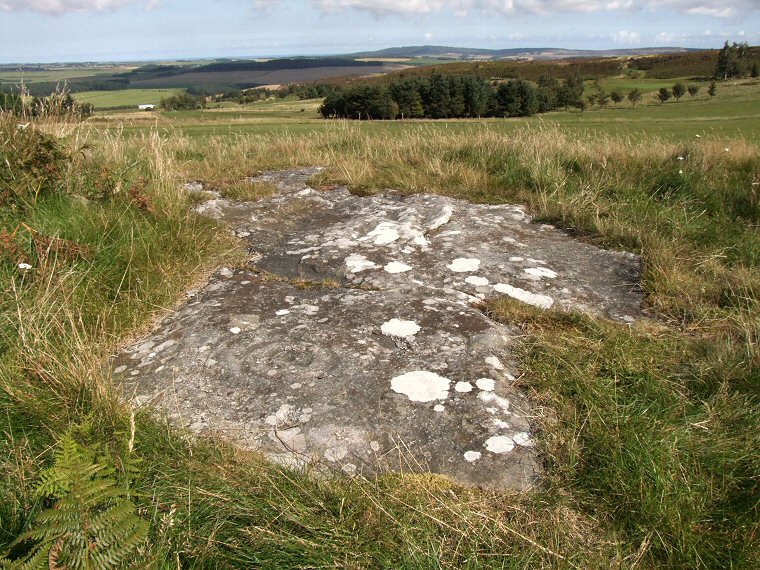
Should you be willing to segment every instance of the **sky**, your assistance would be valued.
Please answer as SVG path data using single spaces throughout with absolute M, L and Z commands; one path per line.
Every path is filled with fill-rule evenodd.
M 718 48 L 727 40 L 760 44 L 760 0 L 292 0 L 0 0 L 0 63 L 160 60 L 164 59 L 338 54 L 408 45 L 440 45 L 497 49 L 523 47 L 559 47 L 577 49 L 600 49 L 669 46 Z

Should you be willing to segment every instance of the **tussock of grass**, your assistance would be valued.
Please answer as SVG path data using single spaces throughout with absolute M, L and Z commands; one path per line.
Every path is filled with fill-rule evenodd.
M 686 337 L 667 327 L 645 323 L 630 327 L 575 314 L 537 310 L 507 298 L 492 302 L 488 308 L 493 318 L 519 326 L 528 333 L 519 350 L 526 374 L 522 381 L 539 395 L 554 414 L 543 421 L 545 453 L 549 464 L 549 488 L 565 490 L 576 499 L 578 507 L 626 537 L 626 542 L 641 545 L 641 559 L 652 565 L 666 563 L 669 568 L 726 567 L 729 561 L 738 566 L 751 567 L 760 561 L 752 545 L 758 530 L 757 499 L 760 459 L 754 451 L 760 443 L 757 427 L 760 417 L 756 391 L 737 389 L 732 380 L 738 377 L 759 379 L 760 370 L 735 357 L 729 365 L 722 351 L 712 351 L 704 339 Z
M 392 187 L 405 192 L 432 191 L 484 202 L 524 202 L 539 217 L 606 246 L 631 248 L 641 253 L 650 310 L 662 320 L 629 328 L 580 315 L 537 311 L 504 299 L 489 306 L 493 316 L 527 330 L 519 352 L 524 386 L 542 406 L 540 442 L 547 465 L 545 486 L 527 497 L 460 488 L 436 476 L 386 475 L 373 480 L 330 479 L 281 468 L 215 440 L 195 441 L 144 412 L 136 417 L 135 450 L 144 459 L 134 482 L 140 515 L 151 522 L 151 538 L 142 551 L 145 567 L 235 568 L 374 567 L 411 568 L 755 568 L 758 564 L 758 389 L 760 382 L 758 295 L 759 208 L 754 183 L 760 181 L 760 151 L 747 142 L 675 144 L 653 139 L 637 143 L 616 137 L 569 138 L 550 126 L 504 135 L 485 127 L 467 138 L 417 126 L 396 134 L 369 133 L 345 124 L 320 134 L 212 138 L 201 141 L 149 133 L 134 138 L 52 122 L 34 127 L 67 138 L 59 173 L 52 178 L 54 190 L 21 208 L 0 213 L 0 229 L 12 230 L 21 222 L 41 233 L 87 247 L 88 256 L 57 259 L 23 273 L 12 261 L 0 263 L 0 553 L 43 508 L 31 491 L 41 470 L 50 463 L 55 442 L 73 424 L 82 441 L 115 449 L 130 434 L 130 413 L 117 397 L 104 362 L 117 344 L 172 304 L 194 277 L 229 256 L 235 244 L 213 224 L 188 214 L 188 197 L 178 189 L 182 179 L 239 180 L 257 170 L 295 166 L 327 165 L 319 184 L 346 184 L 365 193 Z

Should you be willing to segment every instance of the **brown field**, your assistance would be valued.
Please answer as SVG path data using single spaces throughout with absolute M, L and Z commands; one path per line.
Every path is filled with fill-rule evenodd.
M 400 64 L 389 63 L 384 65 L 370 67 L 362 65 L 342 67 L 318 67 L 303 69 L 290 69 L 255 71 L 192 72 L 170 77 L 157 78 L 143 81 L 133 81 L 130 86 L 134 88 L 179 87 L 190 85 L 231 84 L 271 85 L 315 81 L 327 78 L 350 77 L 384 74 L 405 69 L 410 66 Z

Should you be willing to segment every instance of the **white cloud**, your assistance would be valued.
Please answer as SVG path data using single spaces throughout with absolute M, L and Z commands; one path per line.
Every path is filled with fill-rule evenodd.
M 712 17 L 734 17 L 760 11 L 760 2 L 755 0 L 452 0 L 308 0 L 315 8 L 327 13 L 346 10 L 357 10 L 369 12 L 378 16 L 393 15 L 422 15 L 438 13 L 450 13 L 462 17 L 474 11 L 491 14 L 520 14 L 585 13 L 603 11 L 628 11 L 644 9 L 654 11 L 671 10 L 685 14 Z M 120 9 L 130 5 L 141 5 L 149 9 L 155 8 L 161 0 L 0 0 L 0 11 L 8 12 L 31 11 L 46 14 L 60 14 L 72 12 L 89 12 Z M 253 5 L 258 9 L 264 9 L 283 2 L 283 0 L 253 0 Z
M 160 0 L 0 0 L 0 11 L 9 12 L 30 11 L 54 15 L 69 13 L 77 13 L 120 9 L 129 5 L 142 4 L 149 10 L 154 9 L 160 4 Z
M 626 44 L 637 44 L 641 43 L 641 36 L 639 33 L 630 31 L 619 31 L 612 35 L 612 39 L 617 43 Z
M 686 14 L 716 17 L 730 17 L 738 14 L 758 11 L 760 4 L 757 0 L 646 0 L 639 2 L 632 0 L 309 0 L 320 10 L 327 13 L 350 9 L 370 12 L 378 16 L 393 15 L 424 15 L 433 13 L 448 12 L 458 15 L 464 15 L 472 11 L 495 14 L 538 14 L 543 15 L 560 12 L 576 12 L 585 13 L 601 11 L 629 11 L 643 8 L 654 11 L 666 9 Z
M 659 46 L 663 46 L 676 45 L 683 42 L 688 37 L 683 34 L 679 34 L 668 32 L 661 32 L 655 36 L 655 43 Z

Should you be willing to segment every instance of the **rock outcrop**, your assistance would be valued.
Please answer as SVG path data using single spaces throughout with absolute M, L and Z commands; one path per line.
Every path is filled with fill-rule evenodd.
M 438 472 L 466 484 L 527 490 L 539 472 L 531 427 L 532 405 L 514 384 L 519 373 L 509 353 L 512 341 L 521 331 L 489 321 L 476 304 L 492 295 L 507 295 L 536 306 L 578 310 L 629 322 L 640 316 L 639 261 L 635 255 L 602 250 L 575 240 L 550 226 L 534 224 L 521 207 L 479 205 L 435 195 L 357 197 L 344 188 L 317 192 L 306 184 L 316 169 L 264 173 L 257 179 L 278 185 L 279 194 L 256 203 L 234 203 L 213 195 L 198 211 L 221 220 L 249 245 L 252 257 L 248 268 L 222 269 L 178 311 L 165 319 L 154 333 L 127 349 L 114 363 L 125 393 L 142 405 L 154 405 L 194 431 L 219 433 L 247 448 L 259 450 L 285 464 L 315 463 L 353 474 L 388 469 Z

